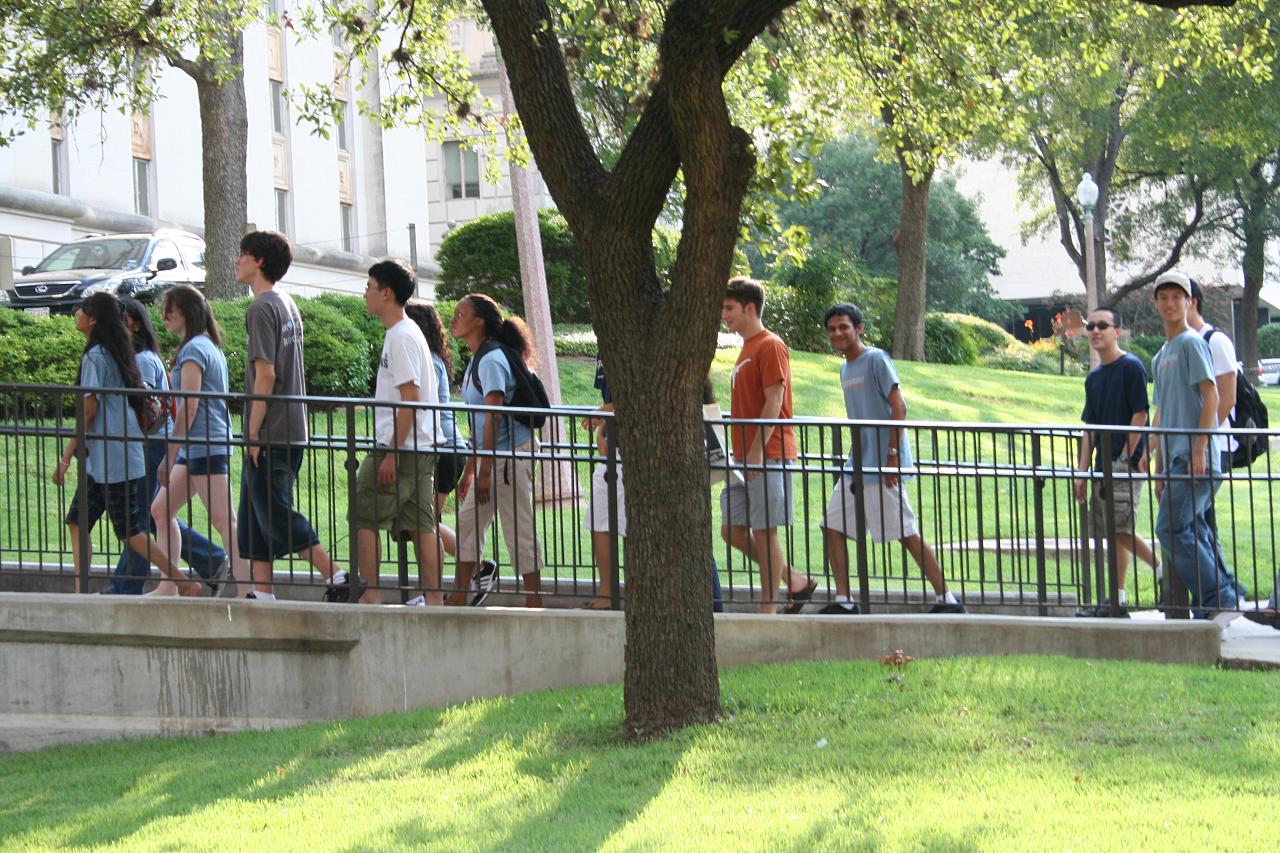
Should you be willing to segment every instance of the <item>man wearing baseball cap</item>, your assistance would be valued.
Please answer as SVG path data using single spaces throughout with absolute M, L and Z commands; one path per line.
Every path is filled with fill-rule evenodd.
M 1237 600 L 1233 582 L 1217 559 L 1216 537 L 1205 515 L 1213 499 L 1213 474 L 1220 463 L 1209 439 L 1217 426 L 1218 393 L 1208 344 L 1188 326 L 1187 318 L 1192 296 L 1191 280 L 1183 273 L 1172 271 L 1159 275 L 1154 284 L 1154 303 L 1165 329 L 1167 341 L 1153 359 L 1155 427 L 1178 431 L 1160 435 L 1152 448 L 1153 471 L 1157 476 L 1155 488 L 1159 506 L 1155 530 L 1164 555 L 1164 565 L 1176 571 L 1189 589 L 1196 616 L 1206 618 L 1214 611 L 1235 608 Z

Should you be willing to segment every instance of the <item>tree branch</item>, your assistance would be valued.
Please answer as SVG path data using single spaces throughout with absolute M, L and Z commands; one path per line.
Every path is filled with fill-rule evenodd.
M 1189 241 L 1202 227 L 1205 214 L 1204 196 L 1208 188 L 1208 183 L 1191 177 L 1191 185 L 1193 200 L 1193 213 L 1191 219 L 1185 223 L 1174 241 L 1169 253 L 1161 264 L 1154 269 L 1131 279 L 1113 291 L 1110 296 L 1109 303 L 1114 305 L 1131 292 L 1146 286 L 1162 274 L 1174 268 L 1180 261 L 1182 252 Z

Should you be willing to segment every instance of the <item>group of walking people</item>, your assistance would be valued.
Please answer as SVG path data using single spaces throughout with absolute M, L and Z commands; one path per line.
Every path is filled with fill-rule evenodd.
M 460 379 L 461 401 L 469 405 L 470 441 L 462 436 L 449 405 L 453 370 L 445 329 L 433 306 L 413 299 L 417 275 L 404 261 L 387 260 L 370 267 L 364 298 L 366 310 L 386 327 L 372 404 L 375 446 L 359 464 L 350 515 L 357 532 L 356 565 L 347 571 L 336 564 L 292 499 L 308 439 L 302 318 L 293 299 L 275 287 L 293 261 L 287 237 L 270 231 L 246 234 L 235 262 L 237 280 L 250 287 L 243 440 L 248 452 L 241 473 L 238 508 L 233 510 L 229 477 L 233 436 L 227 363 L 219 326 L 201 292 L 183 285 L 164 291 L 162 320 L 180 343 L 171 369 L 166 372 L 146 307 L 105 293 L 88 297 L 76 314 L 76 328 L 87 338 L 77 383 L 84 388 L 85 478 L 67 513 L 79 580 L 86 553 L 79 534 L 106 513 L 125 549 L 105 593 L 139 594 L 154 563 L 162 577 L 150 596 L 194 596 L 223 585 L 250 599 L 274 599 L 273 561 L 297 554 L 326 580 L 325 600 L 378 603 L 381 533 L 414 543 L 421 593 L 409 604 L 479 605 L 498 583 L 498 564 L 482 558 L 489 529 L 498 517 L 526 606 L 540 607 L 543 560 L 532 507 L 537 439 L 528 419 L 499 413 L 515 396 L 520 375 L 537 367 L 528 329 L 487 296 L 472 293 L 458 301 L 448 331 L 474 354 Z M 1199 285 L 1176 271 L 1157 278 L 1153 298 L 1169 339 L 1153 361 L 1155 425 L 1175 430 L 1148 444 L 1145 433 L 1083 434 L 1079 470 L 1101 471 L 1103 444 L 1110 446 L 1116 488 L 1105 495 L 1094 477 L 1092 517 L 1095 538 L 1112 521 L 1122 607 L 1129 553 L 1153 566 L 1170 565 L 1188 588 L 1197 613 L 1233 608 L 1245 592 L 1226 564 L 1212 515 L 1212 499 L 1230 455 L 1228 424 L 1235 372 L 1229 340 L 1203 323 Z M 798 613 L 813 599 L 818 581 L 787 563 L 778 532 L 793 522 L 792 470 L 797 456 L 789 351 L 763 323 L 765 290 L 758 282 L 739 277 L 728 282 L 721 321 L 744 339 L 731 378 L 731 441 L 736 464 L 720 496 L 722 539 L 759 567 L 759 611 Z M 836 590 L 820 613 L 845 616 L 859 612 L 849 578 L 847 541 L 867 534 L 878 543 L 899 542 L 933 588 L 933 613 L 965 613 L 917 524 L 905 483 L 912 467 L 905 398 L 891 357 L 865 341 L 860 309 L 842 302 L 829 308 L 823 320 L 831 347 L 842 356 L 839 378 L 849 419 L 882 423 L 859 428 L 820 522 Z M 1101 364 L 1086 377 L 1086 424 L 1143 427 L 1149 414 L 1145 367 L 1119 348 L 1122 317 L 1113 308 L 1090 312 L 1086 327 Z M 613 606 L 613 534 L 627 535 L 621 463 L 610 484 L 605 464 L 596 466 L 586 520 L 601 578 L 591 608 Z M 1157 475 L 1157 535 L 1164 560 L 1136 533 L 1136 519 L 1149 461 Z M 182 511 L 198 495 L 222 547 L 182 523 Z M 61 486 L 76 450 L 74 439 L 64 451 L 52 478 Z M 446 552 L 457 559 L 453 589 L 443 589 L 441 569 Z M 457 491 L 457 532 L 441 523 L 446 501 Z M 148 391 L 177 391 L 157 418 Z M 606 411 L 614 402 L 600 363 L 596 381 Z M 603 419 L 594 420 L 599 448 L 605 454 Z M 1081 615 L 1111 615 L 1106 603 Z M 708 555 L 718 603 L 719 573 Z M 1083 502 L 1089 490 L 1082 478 L 1075 492 Z M 613 520 L 607 509 L 610 491 L 617 501 Z

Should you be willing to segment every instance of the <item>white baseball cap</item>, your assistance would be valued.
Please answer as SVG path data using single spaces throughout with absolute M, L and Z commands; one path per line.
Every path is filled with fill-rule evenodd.
M 1184 291 L 1189 298 L 1192 296 L 1191 283 L 1190 278 L 1185 274 L 1175 270 L 1171 270 L 1161 274 L 1155 281 L 1153 287 L 1153 292 L 1157 291 L 1166 285 L 1175 285 Z

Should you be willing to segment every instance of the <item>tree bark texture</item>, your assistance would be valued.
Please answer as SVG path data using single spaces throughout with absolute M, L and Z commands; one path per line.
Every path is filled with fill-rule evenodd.
M 903 156 L 899 151 L 899 158 L 903 195 L 899 226 L 894 236 L 893 241 L 898 261 L 898 284 L 892 349 L 894 359 L 924 361 L 924 342 L 928 224 L 928 201 L 932 175 L 932 169 L 917 181 L 913 180 Z
M 1259 357 L 1258 344 L 1258 312 L 1261 289 L 1264 281 L 1268 232 L 1266 224 L 1266 206 L 1268 200 L 1265 195 L 1259 196 L 1256 185 L 1244 195 L 1245 206 L 1242 212 L 1241 223 L 1243 242 L 1242 268 L 1244 281 L 1241 305 L 1241 324 L 1237 331 L 1237 346 L 1247 376 L 1255 376 Z
M 749 44 L 791 0 L 677 0 L 670 5 L 660 50 L 663 73 L 613 170 L 606 170 L 593 149 L 578 112 L 546 0 L 483 0 L 507 68 L 513 96 L 541 173 L 581 247 L 594 326 L 616 406 L 617 428 L 627 489 L 625 707 L 627 728 L 634 734 L 651 734 L 716 718 L 720 707 L 711 605 L 709 485 L 701 416 L 701 389 L 714 355 L 720 308 L 736 242 L 740 209 L 755 162 L 748 134 L 731 124 L 722 89 L 724 76 Z M 656 275 L 651 234 L 678 170 L 687 186 L 681 236 L 669 289 Z
M 206 274 L 205 293 L 210 298 L 242 296 L 242 288 L 235 282 L 234 261 L 247 225 L 247 150 L 248 120 L 243 74 L 238 70 L 243 63 L 243 38 L 241 32 L 229 29 L 227 39 L 233 53 L 230 62 L 238 69 L 233 75 L 219 80 L 210 65 L 203 61 L 195 62 L 195 69 L 185 69 L 195 79 L 199 102 L 202 143 L 203 195 L 206 254 Z

